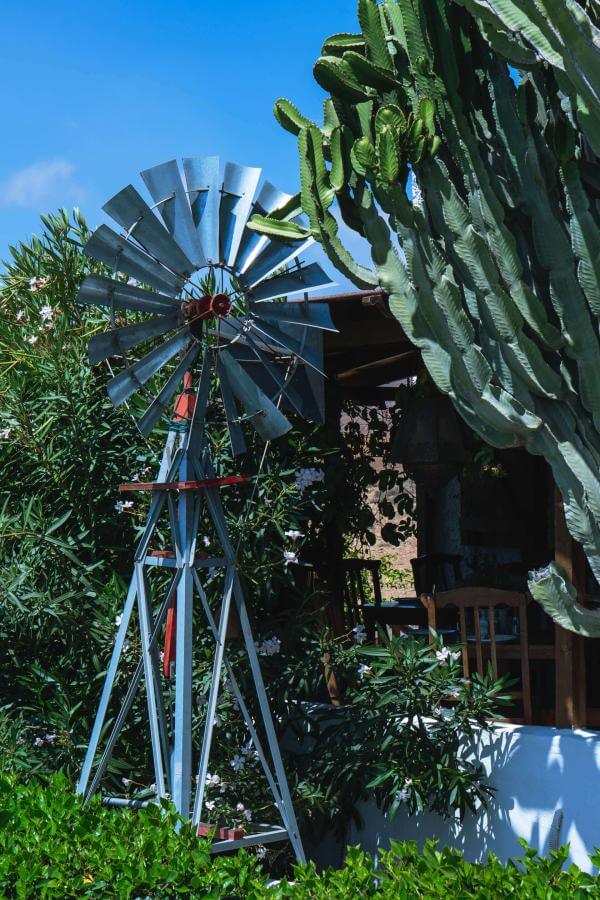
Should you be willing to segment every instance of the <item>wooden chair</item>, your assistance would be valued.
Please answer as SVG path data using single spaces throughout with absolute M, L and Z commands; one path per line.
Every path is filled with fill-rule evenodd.
M 528 639 L 526 606 L 527 608 L 527 594 L 484 587 L 464 587 L 439 593 L 421 595 L 421 601 L 427 610 L 429 628 L 436 629 L 438 611 L 450 607 L 458 608 L 464 677 L 468 678 L 470 674 L 470 657 L 475 657 L 476 672 L 483 675 L 487 666 L 487 657 L 484 665 L 484 656 L 490 656 L 494 676 L 498 678 L 498 659 L 520 659 L 521 671 L 521 691 L 511 693 L 513 697 L 522 701 L 523 709 L 523 721 L 527 724 L 532 723 L 532 707 L 530 677 L 530 651 Z M 506 607 L 516 611 L 519 624 L 519 635 L 514 637 L 514 642 L 498 643 L 495 619 L 496 609 Z M 482 638 L 480 613 L 483 608 L 488 610 L 489 638 Z M 467 629 L 467 613 L 470 609 L 473 615 L 474 635 L 469 635 Z
M 458 554 L 436 553 L 426 553 L 410 560 L 412 570 L 415 593 L 418 597 L 422 594 L 453 589 L 459 586 L 462 578 L 461 567 L 462 556 Z
M 462 557 L 458 555 L 439 553 L 423 554 L 411 560 L 415 589 L 415 596 L 403 597 L 383 603 L 375 597 L 375 603 L 368 603 L 363 606 L 363 615 L 366 628 L 367 640 L 372 643 L 376 638 L 376 629 L 378 625 L 414 633 L 427 632 L 427 617 L 419 598 L 422 593 L 453 588 L 461 580 L 460 564 Z M 450 613 L 442 616 L 442 627 L 454 628 L 456 624 L 456 616 Z
M 381 604 L 382 598 L 380 576 L 381 560 L 371 559 L 349 558 L 342 561 L 345 578 L 344 599 L 344 616 L 345 624 L 348 630 L 359 624 L 364 624 L 364 608 L 370 601 L 366 588 L 364 576 L 366 572 L 372 584 L 373 599 L 377 605 Z

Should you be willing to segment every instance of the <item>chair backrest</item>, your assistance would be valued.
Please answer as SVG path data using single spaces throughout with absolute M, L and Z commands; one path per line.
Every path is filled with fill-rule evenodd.
M 369 601 L 365 587 L 364 572 L 368 573 L 372 583 L 373 597 L 376 604 L 380 604 L 382 600 L 380 577 L 381 560 L 352 558 L 343 560 L 342 564 L 345 575 L 344 610 L 346 625 L 349 628 L 364 621 L 362 611 L 363 606 Z
M 462 556 L 457 554 L 435 553 L 427 553 L 411 559 L 415 592 L 418 596 L 424 593 L 431 593 L 435 591 L 445 591 L 457 587 L 461 579 L 461 566 Z
M 458 608 L 464 674 L 467 679 L 470 674 L 469 647 L 469 638 L 475 649 L 476 671 L 484 675 L 484 643 L 487 652 L 488 646 L 494 676 L 498 677 L 498 649 L 495 616 L 496 609 L 503 607 L 514 609 L 518 615 L 522 692 L 512 692 L 514 697 L 521 696 L 523 705 L 524 719 L 526 723 L 532 722 L 532 711 L 529 660 L 529 648 L 527 624 L 527 595 L 523 593 L 484 587 L 463 587 L 433 594 L 421 594 L 421 600 L 427 609 L 429 627 L 436 629 L 437 611 L 451 606 Z M 482 638 L 481 609 L 487 609 L 489 639 Z M 469 635 L 467 629 L 467 610 L 473 612 L 474 635 Z

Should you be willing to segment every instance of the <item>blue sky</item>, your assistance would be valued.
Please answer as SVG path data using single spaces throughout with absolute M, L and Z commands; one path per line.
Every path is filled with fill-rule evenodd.
M 3 19 L 3 48 L 0 71 L 4 127 L 0 147 L 0 258 L 6 259 L 8 245 L 39 231 L 39 213 L 78 204 L 92 225 L 102 221 L 101 205 L 128 182 L 139 186 L 138 171 L 173 157 L 217 154 L 240 163 L 262 166 L 270 180 L 287 191 L 297 190 L 298 179 L 295 140 L 277 124 L 271 112 L 274 99 L 286 95 L 312 117 L 319 118 L 323 94 L 311 75 L 323 38 L 336 31 L 357 30 L 355 0 L 323 0 L 209 3 L 204 0 L 139 0 L 92 2 L 32 0 L 26 4 L 13 4 Z

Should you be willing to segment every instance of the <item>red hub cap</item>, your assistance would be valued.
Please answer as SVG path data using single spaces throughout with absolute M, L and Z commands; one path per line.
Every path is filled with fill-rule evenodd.
M 212 318 L 224 318 L 229 314 L 232 305 L 231 300 L 225 293 L 219 293 L 214 295 L 206 295 L 200 298 L 189 301 L 182 304 L 182 312 L 184 317 L 187 321 L 198 320 L 206 320 Z

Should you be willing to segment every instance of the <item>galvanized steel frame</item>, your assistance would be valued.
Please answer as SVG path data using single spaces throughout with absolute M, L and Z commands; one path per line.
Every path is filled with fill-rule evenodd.
M 222 671 L 226 672 L 284 826 L 267 826 L 236 841 L 216 841 L 213 853 L 288 838 L 299 862 L 305 858 L 247 610 L 233 546 L 230 540 L 218 486 L 172 494 L 165 491 L 153 493 L 145 527 L 134 557 L 134 573 L 131 580 L 77 789 L 85 803 L 98 790 L 113 750 L 142 681 L 145 685 L 157 798 L 170 796 L 181 817 L 189 820 L 193 797 L 192 827 L 200 824 Z M 208 398 L 206 384 L 210 373 L 207 368 L 206 382 L 200 384 L 195 413 L 187 434 L 179 429 L 170 430 L 157 480 L 200 481 L 216 477 L 204 435 L 204 414 Z M 197 785 L 194 797 L 192 767 L 192 702 L 193 608 L 198 597 L 216 644 L 205 726 L 198 765 Z M 136 601 L 142 652 L 99 761 L 95 765 L 113 688 Z M 236 608 L 252 674 L 266 740 L 266 750 L 237 682 L 226 649 L 226 638 L 231 609 Z M 177 613 L 175 676 L 175 697 L 172 740 L 169 740 L 157 645 L 169 606 L 175 596 Z M 149 555 L 149 545 L 166 502 L 176 558 L 166 559 Z M 225 569 L 219 623 L 215 622 L 199 573 L 209 567 Z M 202 508 L 209 515 L 222 551 L 209 559 L 196 559 L 196 541 Z M 171 580 L 158 612 L 153 616 L 146 569 L 160 564 L 172 570 Z M 105 797 L 105 804 L 138 808 L 141 802 L 124 798 Z

